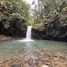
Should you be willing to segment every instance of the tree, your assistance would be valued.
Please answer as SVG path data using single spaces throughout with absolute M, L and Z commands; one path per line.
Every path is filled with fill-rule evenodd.
M 26 3 L 25 1 L 22 0 L 4 0 L 2 1 L 0 0 L 0 13 L 1 15 L 0 15 L 0 24 L 2 25 L 3 24 L 3 26 L 2 27 L 4 27 L 4 30 L 6 30 L 9 31 L 10 30 L 10 33 L 12 33 L 12 32 L 15 33 L 16 29 L 23 31 L 23 27 L 22 26 L 27 23 L 27 20 L 29 18 L 29 4 Z M 8 31 L 7 33 L 9 33 Z M 8 30 L 8 29 L 10 29 Z M 5 32 L 6 33 L 6 31 Z M 13 31 L 11 32 L 11 31 Z M 0 29 L 1 30 L 1 29 Z
M 36 22 L 37 22 L 37 25 L 35 24 L 35 27 L 34 28 L 40 31 L 45 31 L 44 36 L 48 36 L 49 37 L 50 36 L 50 37 L 57 38 L 57 37 L 59 38 L 59 37 L 62 37 L 63 36 L 63 37 L 66 37 L 67 35 L 66 33 L 67 33 L 66 27 L 67 28 L 67 22 L 66 21 L 67 21 L 66 19 L 67 19 L 67 0 L 38 0 L 38 4 L 39 4 L 38 9 L 37 8 L 35 14 L 37 15 L 35 17 L 37 16 L 37 18 L 34 18 L 38 20 Z M 65 30 L 62 32 L 62 30 Z M 61 34 L 61 32 L 63 33 Z M 39 25 L 37 26 L 37 25 Z

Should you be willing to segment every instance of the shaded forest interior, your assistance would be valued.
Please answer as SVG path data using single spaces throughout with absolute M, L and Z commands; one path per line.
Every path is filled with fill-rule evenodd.
M 33 26 L 32 33 L 32 38 L 37 39 L 43 39 L 58 40 L 67 41 L 67 0 L 38 0 L 38 6 L 36 6 L 34 2 L 33 2 L 32 6 L 34 3 L 35 8 L 31 10 L 33 13 L 33 15 L 30 15 L 30 4 L 26 3 L 26 1 L 20 0 L 0 0 L 0 33 L 1 35 L 12 36 L 17 37 L 24 38 L 26 33 L 27 27 L 28 25 L 32 25 Z

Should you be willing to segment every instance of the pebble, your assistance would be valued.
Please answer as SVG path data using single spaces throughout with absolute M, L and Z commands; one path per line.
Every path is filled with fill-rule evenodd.
M 43 65 L 42 67 L 49 67 L 47 65 Z

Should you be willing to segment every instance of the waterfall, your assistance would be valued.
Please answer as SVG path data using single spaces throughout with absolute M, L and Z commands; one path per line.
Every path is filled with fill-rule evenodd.
M 32 26 L 28 26 L 27 29 L 26 35 L 25 39 L 20 40 L 20 42 L 24 42 L 33 41 L 31 38 L 31 36 Z
M 32 26 L 28 26 L 27 29 L 26 36 L 26 40 L 31 40 L 31 34 Z

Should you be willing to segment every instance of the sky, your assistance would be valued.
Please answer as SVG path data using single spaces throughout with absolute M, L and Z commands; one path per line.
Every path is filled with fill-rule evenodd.
M 32 4 L 33 0 L 24 0 L 28 2 L 26 3 L 28 3 Z
M 35 6 L 36 4 L 37 6 L 38 4 L 38 0 L 23 0 L 30 4 L 30 15 L 33 15 L 34 12 L 31 10 L 35 9 Z M 34 4 L 32 4 L 33 1 L 34 3 L 35 1 L 35 5 Z
M 38 0 L 23 0 L 30 4 L 31 8 L 34 8 L 34 3 L 32 6 L 32 2 L 35 1 L 36 6 L 38 4 Z
M 38 0 L 24 0 L 28 2 L 27 3 L 33 4 L 31 3 L 34 1 L 35 1 L 35 4 L 37 4 Z

